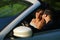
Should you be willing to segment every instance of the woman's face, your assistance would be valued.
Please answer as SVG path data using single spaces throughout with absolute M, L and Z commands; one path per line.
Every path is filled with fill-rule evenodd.
M 43 13 L 42 18 L 45 19 L 46 14 L 44 14 Z
M 35 14 L 36 18 L 40 18 L 41 19 L 44 11 L 42 10 L 38 11 L 40 12 L 36 12 L 36 16 Z

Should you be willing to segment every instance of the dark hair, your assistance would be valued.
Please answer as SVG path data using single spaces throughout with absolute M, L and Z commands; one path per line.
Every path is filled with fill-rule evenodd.
M 40 5 L 39 7 L 34 10 L 34 13 L 39 12 L 42 10 L 44 11 L 46 9 L 44 8 Z
M 43 9 L 37 9 L 36 12 L 40 12 L 41 10 L 44 11 Z
M 50 15 L 50 16 L 52 20 L 54 16 L 54 11 L 49 9 L 45 9 L 44 14 Z
M 35 16 L 36 12 L 40 13 L 38 12 L 43 11 L 44 13 L 44 9 L 42 7 L 38 7 L 38 8 L 34 10 L 33 14 L 33 18 L 35 18 Z M 43 16 L 43 13 L 42 14 Z
M 51 10 L 47 10 L 47 9 L 43 12 L 46 14 L 51 15 L 52 13 L 52 11 Z

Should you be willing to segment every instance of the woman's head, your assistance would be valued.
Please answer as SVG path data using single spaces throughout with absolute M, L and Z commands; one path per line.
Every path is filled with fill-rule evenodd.
M 42 15 L 43 15 L 44 11 L 43 9 L 38 9 L 36 12 L 35 16 L 37 16 L 35 17 L 41 19 Z
M 47 9 L 44 11 L 44 13 L 42 17 L 45 18 L 48 16 L 52 19 L 53 13 L 51 10 Z
M 47 23 L 52 20 L 53 20 L 53 11 L 48 9 L 47 8 L 44 12 L 44 14 L 42 16 L 43 20 L 44 18 L 46 22 Z

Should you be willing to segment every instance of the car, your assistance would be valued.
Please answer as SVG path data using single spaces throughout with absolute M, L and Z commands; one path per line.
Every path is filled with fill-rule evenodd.
M 24 23 L 26 24 L 30 22 L 33 17 L 33 14 L 31 14 L 35 12 L 33 11 L 38 8 L 41 4 L 38 0 L 19 0 L 21 1 L 17 0 L 18 1 L 14 0 L 16 1 L 9 1 L 7 2 L 12 2 L 7 4 L 6 4 L 0 7 L 1 8 L 0 11 L 1 9 L 0 14 L 0 40 L 60 40 L 60 29 L 50 30 L 37 33 L 34 33 L 34 35 L 30 37 L 26 38 L 17 37 L 13 36 L 13 31 L 16 27 L 24 25 L 22 26 L 25 26 Z M 11 3 L 12 3 L 12 4 L 11 5 Z

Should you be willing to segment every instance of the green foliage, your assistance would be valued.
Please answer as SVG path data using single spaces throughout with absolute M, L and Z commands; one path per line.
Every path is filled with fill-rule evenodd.
M 23 4 L 21 3 L 15 3 L 12 5 L 8 4 L 10 5 L 5 5 L 1 7 L 0 8 L 0 18 L 8 17 L 16 15 L 22 12 L 27 6 L 27 4 L 26 6 L 23 2 Z M 1 5 L 0 4 L 0 6 L 1 6 Z

